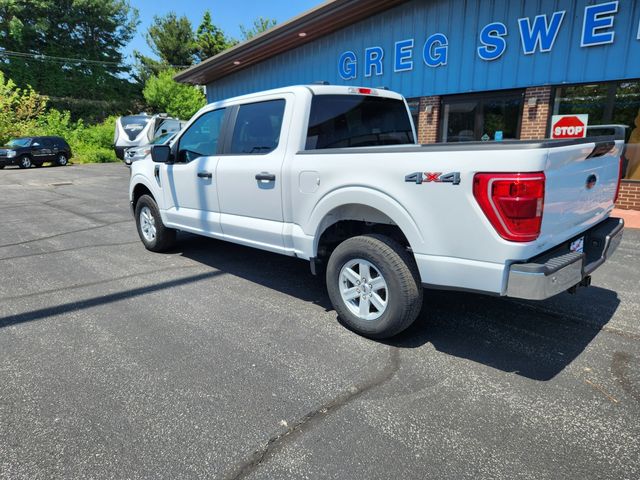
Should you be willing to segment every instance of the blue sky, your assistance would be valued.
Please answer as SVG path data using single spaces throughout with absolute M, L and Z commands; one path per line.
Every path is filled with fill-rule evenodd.
M 220 27 L 228 35 L 240 39 L 239 25 L 250 25 L 256 17 L 273 18 L 282 23 L 301 13 L 322 3 L 322 0 L 272 0 L 268 1 L 260 0 L 176 0 L 172 1 L 160 0 L 130 0 L 131 5 L 139 10 L 141 24 L 140 22 L 137 35 L 127 47 L 125 51 L 127 55 L 131 55 L 134 49 L 151 56 L 152 54 L 146 43 L 145 34 L 152 21 L 154 15 L 163 15 L 174 10 L 179 16 L 185 15 L 191 20 L 194 30 L 199 24 L 205 10 L 209 9 L 212 14 L 213 23 Z

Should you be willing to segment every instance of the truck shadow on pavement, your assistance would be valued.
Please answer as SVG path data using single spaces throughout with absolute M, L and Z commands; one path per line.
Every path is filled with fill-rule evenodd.
M 572 295 L 564 293 L 542 302 L 533 302 L 458 292 L 425 290 L 423 312 L 408 330 L 382 343 L 402 349 L 413 349 L 430 343 L 440 352 L 473 361 L 503 371 L 540 381 L 551 380 L 581 354 L 612 317 L 620 302 L 616 292 L 597 287 L 590 287 Z M 184 257 L 320 306 L 331 312 L 332 307 L 325 289 L 324 278 L 312 276 L 307 263 L 296 259 L 201 237 L 182 234 L 178 248 Z
M 457 292 L 426 290 L 422 313 L 411 327 L 385 343 L 401 348 L 414 348 L 430 343 L 440 352 L 480 363 L 496 369 L 540 381 L 551 380 L 580 355 L 612 318 L 620 302 L 615 292 L 597 287 L 579 290 L 574 296 L 564 293 L 545 301 L 537 302 Z

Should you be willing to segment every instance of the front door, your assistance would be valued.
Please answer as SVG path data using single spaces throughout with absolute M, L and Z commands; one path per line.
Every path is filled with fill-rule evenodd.
M 236 112 L 236 117 L 228 148 L 220 159 L 218 170 L 222 230 L 225 236 L 234 241 L 274 251 L 281 251 L 284 247 L 283 237 L 282 168 L 286 150 L 286 139 L 281 135 L 286 103 L 285 98 L 276 98 L 258 102 L 240 105 Z
M 160 185 L 163 190 L 167 221 L 174 227 L 205 234 L 221 235 L 220 220 L 220 209 L 218 195 L 219 183 L 216 173 L 219 161 L 218 144 L 225 114 L 225 108 L 204 113 L 197 119 L 179 139 L 173 164 L 158 164 Z

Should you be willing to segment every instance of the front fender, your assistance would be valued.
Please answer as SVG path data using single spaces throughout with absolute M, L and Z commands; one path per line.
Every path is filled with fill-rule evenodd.
M 129 200 L 132 202 L 134 198 L 134 191 L 137 185 L 144 185 L 152 194 L 154 198 L 158 204 L 160 209 L 163 207 L 160 205 L 161 199 L 161 193 L 157 185 L 158 184 L 154 185 L 155 182 L 150 181 L 144 174 L 140 173 L 136 173 L 130 178 L 129 193 Z

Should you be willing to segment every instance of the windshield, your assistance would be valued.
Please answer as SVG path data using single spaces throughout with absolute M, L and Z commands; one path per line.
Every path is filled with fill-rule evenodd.
M 163 144 L 169 141 L 175 134 L 175 132 L 171 133 L 168 133 L 157 137 L 150 143 L 153 144 Z
M 31 138 L 23 138 L 19 139 L 15 139 L 11 140 L 7 143 L 7 146 L 12 147 L 25 147 L 29 146 L 32 140 Z

